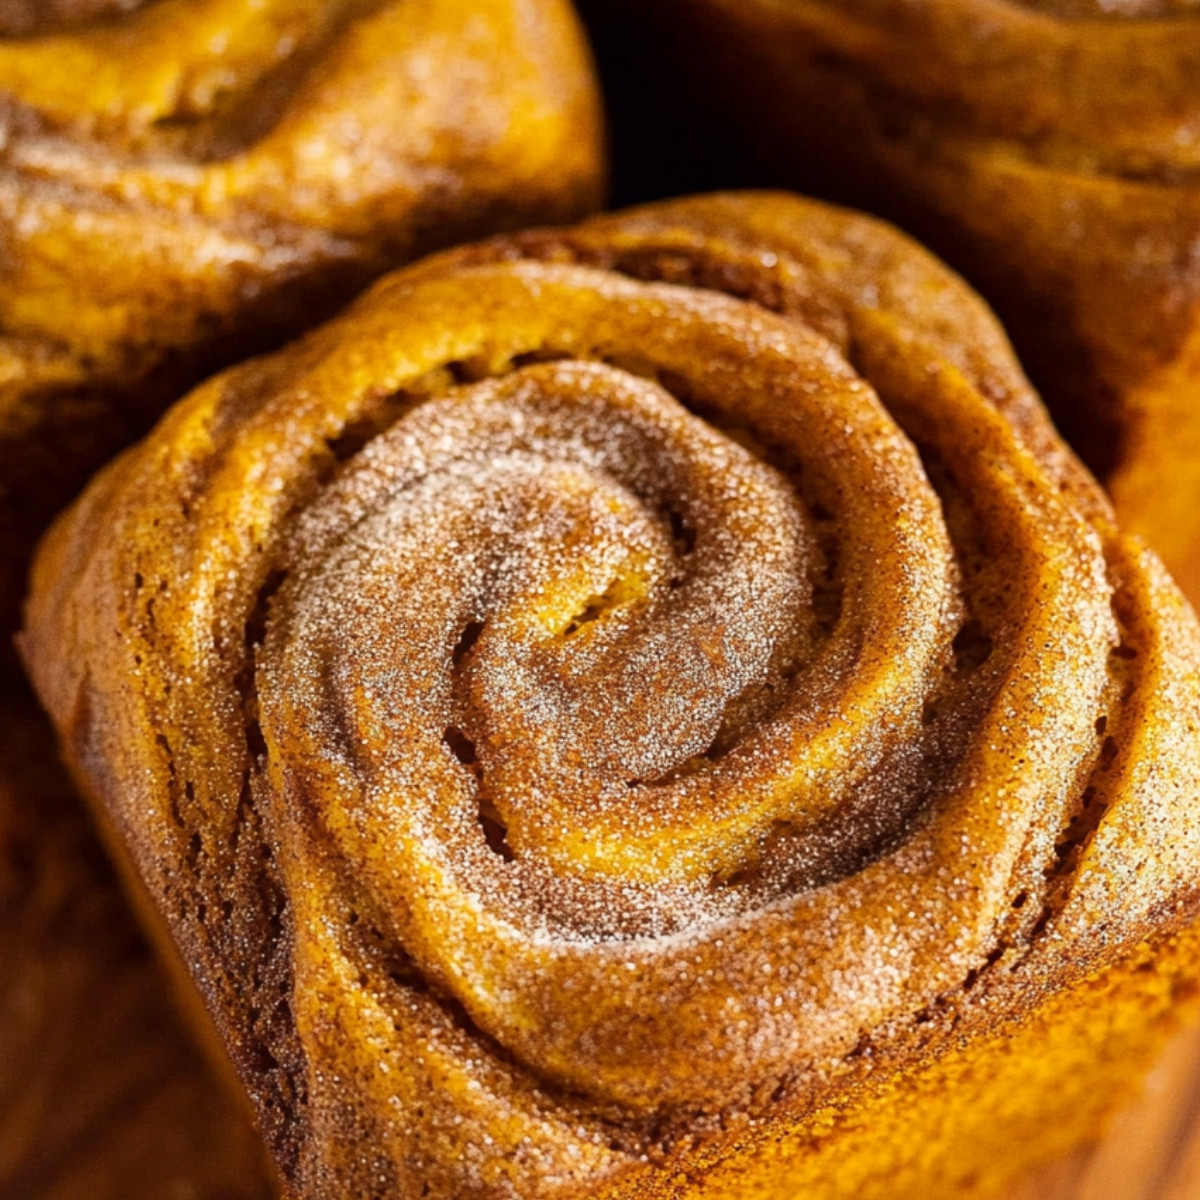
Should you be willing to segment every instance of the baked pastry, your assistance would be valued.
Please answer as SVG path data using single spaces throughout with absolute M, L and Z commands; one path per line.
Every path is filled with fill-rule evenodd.
M 1200 97 L 1196 85 L 1200 30 L 1194 5 L 1174 0 L 657 0 L 655 6 L 679 59 L 693 65 L 696 90 L 738 114 L 739 137 L 754 143 L 771 179 L 808 187 L 899 221 L 964 272 L 995 307 L 1062 432 L 1111 492 L 1124 527 L 1146 535 L 1194 603 L 1200 598 L 1200 261 L 1194 249 L 1200 242 Z M 648 7 L 633 18 L 644 30 Z
M 1193 918 L 1200 892 L 1200 631 L 1153 554 L 1116 530 L 1103 495 L 1056 437 L 989 312 L 955 276 L 902 235 L 868 218 L 783 195 L 730 194 L 679 201 L 455 250 L 389 276 L 338 319 L 284 351 L 218 375 L 178 404 L 149 438 L 102 473 L 41 547 L 21 647 L 64 748 L 158 930 L 187 965 L 242 1078 L 291 1194 L 303 1197 L 927 1197 L 987 1183 L 1091 1133 L 1154 1053 L 1200 973 Z
M 31 702 L 0 701 L 0 1034 L 0 1194 L 12 1200 L 178 1200 L 182 1196 L 244 1200 L 269 1200 L 278 1193 L 251 1121 L 200 1059 L 170 1002 L 162 972 L 141 935 L 75 795 L 57 765 L 52 731 Z
M 182 391 L 220 366 L 282 341 L 325 318 L 382 271 L 435 248 L 506 228 L 576 218 L 597 205 L 602 184 L 601 120 L 587 51 L 567 0 L 2 0 L 0 18 L 0 627 L 13 626 L 32 538 L 105 459 L 139 433 Z

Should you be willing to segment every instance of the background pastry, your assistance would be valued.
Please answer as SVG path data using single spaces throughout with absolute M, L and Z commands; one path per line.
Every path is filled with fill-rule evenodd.
M 143 429 L 171 398 L 217 366 L 281 341 L 331 313 L 379 272 L 431 249 L 503 228 L 578 217 L 598 203 L 602 179 L 600 115 L 586 50 L 567 0 L 174 0 L 29 4 L 10 2 L 0 8 L 0 546 L 0 621 L 9 624 L 21 588 L 29 538 L 99 464 Z
M 953 274 L 886 225 L 784 195 L 726 195 L 654 206 L 568 229 L 502 238 L 430 259 L 381 282 L 346 314 L 288 349 L 212 379 L 172 410 L 147 441 L 110 466 L 55 529 L 40 554 L 23 651 L 72 763 L 163 934 L 187 964 L 249 1093 L 281 1171 L 298 1196 L 927 1196 L 1000 1176 L 1088 1135 L 1158 1048 L 1198 970 L 1192 926 L 1200 853 L 1194 797 L 1200 777 L 1200 631 L 1152 553 L 1117 532 L 1103 496 L 1056 437 L 988 312 Z
M 1195 250 L 1200 235 L 1200 99 L 1195 84 L 1200 56 L 1200 25 L 1193 5 L 1165 0 L 661 0 L 627 11 L 622 23 L 647 35 L 651 11 L 674 62 L 687 65 L 690 139 L 704 142 L 710 162 L 694 174 L 711 177 L 713 144 L 737 145 L 725 176 L 796 184 L 898 220 L 964 272 L 994 306 L 1063 433 L 1111 492 L 1125 526 L 1148 537 L 1194 602 L 1200 593 L 1200 269 Z M 745 147 L 753 147 L 759 166 L 747 166 Z

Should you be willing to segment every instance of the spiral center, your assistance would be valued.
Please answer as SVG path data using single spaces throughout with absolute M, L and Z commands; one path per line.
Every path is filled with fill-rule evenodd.
M 463 806 L 473 792 L 517 859 L 533 857 L 566 872 L 628 872 L 628 843 L 617 834 L 633 820 L 696 819 L 678 793 L 641 786 L 703 771 L 718 742 L 736 742 L 737 711 L 811 652 L 813 631 L 805 522 L 785 477 L 703 423 L 655 384 L 597 364 L 552 364 L 476 385 L 451 399 L 429 402 L 382 438 L 372 457 L 388 459 L 396 481 L 390 503 L 356 529 L 324 573 L 330 608 L 357 614 L 339 630 L 357 643 L 342 686 L 370 703 L 358 733 L 406 780 L 427 779 L 430 752 L 444 763 L 443 787 Z M 404 672 L 413 660 L 437 665 L 437 679 Z

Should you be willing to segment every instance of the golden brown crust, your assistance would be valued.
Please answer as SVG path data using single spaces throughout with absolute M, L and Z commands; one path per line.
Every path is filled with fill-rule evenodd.
M 680 201 L 454 251 L 389 277 L 337 320 L 289 349 L 215 378 L 176 407 L 147 442 L 110 466 L 44 545 L 23 649 L 77 768 L 128 849 L 216 1019 L 297 1195 L 674 1195 L 676 1171 L 704 1172 L 882 1078 L 1024 1021 L 1044 1002 L 1186 926 L 1200 896 L 1200 685 L 1197 623 L 1150 552 L 1116 532 L 1102 494 L 1059 443 L 988 312 L 955 276 L 886 225 L 792 197 L 742 194 Z
M 524 224 L 577 218 L 598 204 L 603 174 L 599 107 L 588 55 L 566 0 L 160 0 L 144 4 L 79 2 L 0 6 L 0 557 L 0 621 L 14 614 L 31 538 L 94 470 L 184 390 L 217 367 L 278 343 L 331 314 L 381 271 L 446 244 Z
M 1192 5 L 1159 0 L 1100 3 L 1090 0 L 712 0 L 655 3 L 673 42 L 697 56 L 696 79 L 737 111 L 776 175 L 877 211 L 916 233 L 967 275 L 996 308 L 1061 429 L 1112 492 L 1125 527 L 1148 537 L 1193 601 L 1200 599 L 1200 476 L 1193 468 L 1200 442 L 1200 186 L 1200 104 L 1194 83 L 1200 70 L 1200 24 Z

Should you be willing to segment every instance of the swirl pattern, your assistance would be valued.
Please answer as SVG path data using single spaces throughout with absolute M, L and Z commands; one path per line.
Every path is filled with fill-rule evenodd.
M 30 5 L 0 2 L 0 542 L 14 567 L 0 576 L 0 615 L 14 611 L 32 537 L 108 456 L 146 428 L 180 392 L 218 367 L 277 344 L 329 315 L 383 271 L 441 246 L 536 221 L 575 220 L 597 204 L 602 184 L 601 116 L 587 52 L 570 5 L 561 0 L 404 0 L 153 0 L 76 0 Z
M 217 377 L 174 410 L 146 444 L 110 469 L 46 546 L 23 645 L 41 690 L 210 1003 L 292 1181 L 320 1196 L 371 1183 L 384 1195 L 546 1195 L 669 1177 L 690 1135 L 735 1113 L 798 1112 L 837 1093 L 864 1047 L 966 1037 L 1186 923 L 1196 895 L 1200 643 L 1194 620 L 1149 552 L 1118 534 L 1099 491 L 1057 441 L 985 309 L 947 272 L 886 226 L 786 196 L 730 196 L 684 201 L 456 251 L 389 278 L 339 320 L 282 354 Z M 959 996 L 944 1028 L 929 1016 Z

